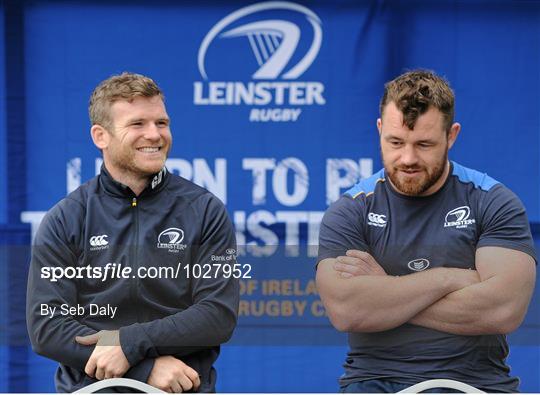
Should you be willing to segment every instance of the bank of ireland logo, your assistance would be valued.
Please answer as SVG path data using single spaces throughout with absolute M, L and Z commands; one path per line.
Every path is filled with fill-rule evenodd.
M 166 249 L 170 252 L 177 252 L 186 248 L 186 244 L 181 244 L 184 238 L 184 231 L 179 228 L 168 228 L 163 231 L 159 234 L 157 244 L 157 248 Z
M 412 271 L 422 271 L 428 268 L 430 264 L 429 260 L 424 258 L 419 258 L 421 259 L 416 259 L 409 262 L 407 265 Z
M 199 72 L 204 81 L 194 82 L 194 105 L 205 105 L 250 106 L 249 121 L 256 122 L 296 121 L 302 112 L 301 106 L 325 105 L 324 85 L 320 82 L 298 80 L 317 58 L 322 42 L 322 24 L 320 18 L 311 10 L 304 6 L 291 2 L 272 1 L 250 5 L 240 9 L 226 16 L 213 26 L 204 38 L 200 46 L 197 60 Z M 249 82 L 237 81 L 213 81 L 207 71 L 207 55 L 214 45 L 222 40 L 234 40 L 238 45 L 234 47 L 234 51 L 250 51 L 257 66 L 245 77 L 253 79 Z M 306 20 L 312 32 L 303 32 L 297 23 L 284 19 L 282 14 L 275 15 L 284 11 L 299 15 Z M 304 36 L 312 37 L 308 50 L 299 57 L 299 43 Z
M 470 206 L 462 206 L 454 209 L 448 212 L 445 217 L 444 227 L 466 228 L 470 225 L 475 224 L 475 219 L 469 219 L 470 215 Z

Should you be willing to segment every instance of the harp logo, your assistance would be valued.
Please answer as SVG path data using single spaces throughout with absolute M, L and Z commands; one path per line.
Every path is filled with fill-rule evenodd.
M 322 44 L 322 23 L 319 17 L 307 7 L 292 2 L 270 1 L 244 7 L 226 16 L 213 26 L 204 38 L 199 49 L 197 62 L 199 72 L 204 81 L 195 81 L 194 86 L 194 105 L 258 106 L 251 109 L 249 118 L 251 122 L 284 121 L 296 121 L 305 106 L 325 105 L 324 86 L 320 81 L 297 81 L 316 59 Z M 211 77 L 207 69 L 207 54 L 223 40 L 236 40 L 229 57 L 235 59 L 237 54 L 249 50 L 252 67 L 239 63 L 236 68 L 242 66 L 253 69 L 246 76 L 253 81 L 209 81 Z M 299 46 L 303 37 L 310 37 L 310 45 Z M 304 23 L 299 25 L 298 18 Z M 219 78 L 218 74 L 211 78 Z
M 181 244 L 184 238 L 184 230 L 177 228 L 168 228 L 160 233 L 158 237 L 157 248 L 167 249 L 170 252 L 177 252 L 186 248 L 186 244 Z
M 470 206 L 461 206 L 450 211 L 446 214 L 445 219 L 444 226 L 445 228 L 450 227 L 454 227 L 458 229 L 462 228 L 466 228 L 470 225 L 475 224 L 475 219 L 469 219 L 470 215 Z

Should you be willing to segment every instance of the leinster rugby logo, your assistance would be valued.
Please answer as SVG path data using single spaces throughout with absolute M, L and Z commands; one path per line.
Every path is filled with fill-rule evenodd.
M 416 259 L 412 261 L 410 261 L 407 265 L 411 270 L 416 271 L 422 271 L 428 268 L 430 264 L 429 260 L 428 260 L 424 258 L 419 258 L 421 259 Z
M 446 214 L 444 226 L 445 227 L 467 228 L 467 226 L 475 223 L 475 219 L 469 219 L 470 213 L 470 208 L 467 206 L 461 206 L 450 211 Z
M 300 106 L 325 105 L 325 100 L 323 96 L 324 87 L 323 83 L 297 81 L 312 64 L 318 55 L 322 42 L 322 21 L 313 11 L 302 5 L 284 1 L 272 1 L 254 4 L 237 10 L 224 17 L 211 28 L 200 45 L 197 61 L 199 72 L 204 81 L 194 82 L 194 105 L 208 105 L 247 106 L 251 107 L 249 118 L 250 122 L 261 122 L 296 121 L 302 112 Z M 234 74 L 238 69 L 241 74 L 239 79 L 248 77 L 254 80 L 249 82 L 233 81 L 208 81 L 211 76 Z M 224 69 L 229 62 L 223 62 L 223 55 L 231 56 L 237 65 Z M 206 69 L 211 65 L 212 73 Z
M 184 230 L 177 228 L 169 228 L 159 233 L 158 239 L 157 248 L 167 249 L 171 252 L 177 252 L 186 248 L 186 244 L 181 244 L 184 238 Z

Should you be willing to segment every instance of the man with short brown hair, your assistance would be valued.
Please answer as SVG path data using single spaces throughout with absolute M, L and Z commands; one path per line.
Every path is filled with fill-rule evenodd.
M 83 185 L 52 208 L 42 222 L 34 242 L 28 285 L 27 310 L 28 330 L 34 351 L 61 363 L 55 378 L 58 392 L 72 392 L 98 380 L 121 377 L 133 378 L 169 392 L 215 392 L 216 372 L 213 365 L 219 355 L 220 345 L 229 339 L 236 324 L 239 298 L 239 278 L 224 275 L 226 265 L 235 266 L 236 243 L 233 228 L 223 204 L 208 191 L 167 171 L 165 162 L 172 143 L 170 120 L 165 107 L 163 94 L 155 82 L 148 77 L 125 72 L 104 81 L 94 90 L 90 101 L 91 137 L 104 156 L 100 174 Z M 193 268 L 212 267 L 216 255 L 224 265 L 208 276 L 198 276 Z
M 517 392 L 518 380 L 509 375 L 509 367 L 504 363 L 509 350 L 505 335 L 518 327 L 525 316 L 534 286 L 536 256 L 525 210 L 517 197 L 500 183 L 486 175 L 448 160 L 448 152 L 456 140 L 461 127 L 454 120 L 454 94 L 444 79 L 429 71 L 416 70 L 401 75 L 386 85 L 380 108 L 381 116 L 377 121 L 384 169 L 354 186 L 327 210 L 321 225 L 317 274 L 317 286 L 332 323 L 339 330 L 349 332 L 349 350 L 340 384 L 342 392 L 396 392 L 427 379 L 455 379 L 487 391 Z

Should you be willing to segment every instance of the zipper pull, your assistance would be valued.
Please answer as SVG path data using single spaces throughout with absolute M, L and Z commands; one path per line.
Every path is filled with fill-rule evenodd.
M 132 207 L 136 207 L 137 205 L 137 199 L 135 196 L 132 200 Z

